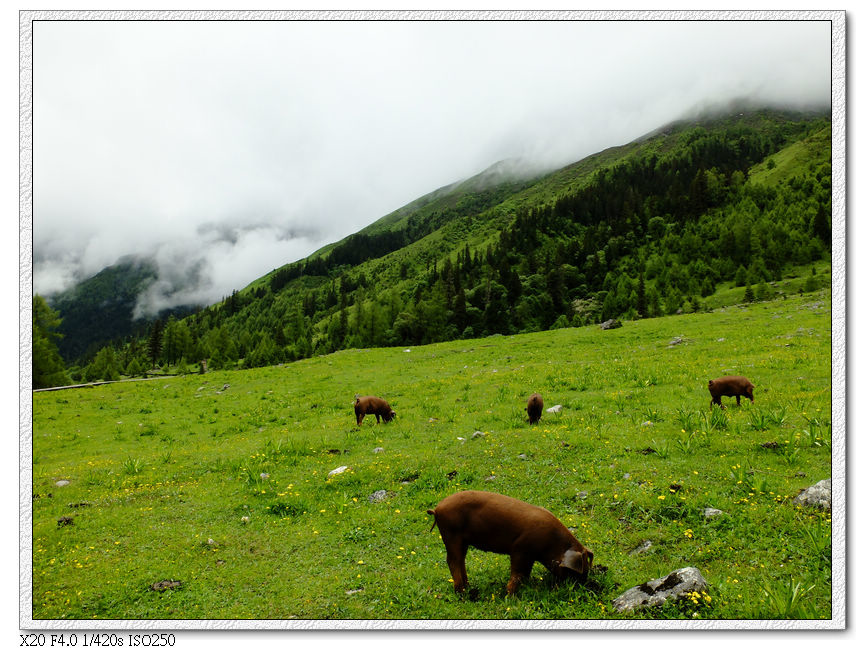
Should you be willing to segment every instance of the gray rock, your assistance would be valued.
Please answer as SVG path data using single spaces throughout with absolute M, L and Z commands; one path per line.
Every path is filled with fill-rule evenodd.
M 649 550 L 652 546 L 652 542 L 649 540 L 645 540 L 636 547 L 630 551 L 629 550 L 629 555 L 636 555 L 641 554 Z
M 563 407 L 562 405 L 558 404 L 546 409 L 547 414 L 548 413 L 559 413 L 562 411 Z
M 581 499 L 584 500 L 588 497 L 588 492 L 586 491 L 580 491 L 576 496 Z
M 348 466 L 341 466 L 331 470 L 328 474 L 328 478 L 342 473 L 350 469 Z
M 679 336 L 677 336 L 670 340 L 668 344 L 668 347 L 672 347 L 683 343 L 684 341 L 683 337 Z
M 528 460 L 528 456 L 527 455 L 523 453 L 518 455 L 518 458 L 522 460 Z
M 474 439 L 480 438 L 485 436 L 486 434 L 480 431 L 476 431 L 472 434 L 471 438 Z
M 600 324 L 600 328 L 603 330 L 607 330 L 614 329 L 622 327 L 622 323 L 615 319 L 610 319 Z
M 378 503 L 383 501 L 387 499 L 392 495 L 386 490 L 382 489 L 375 492 L 369 495 L 368 499 L 369 503 Z
M 709 519 L 725 514 L 724 511 L 714 508 L 708 507 L 703 510 L 703 514 L 706 519 Z
M 707 583 L 698 569 L 694 567 L 685 567 L 672 572 L 664 577 L 652 580 L 632 588 L 620 595 L 612 601 L 613 606 L 617 611 L 622 612 L 662 605 L 669 600 L 676 600 L 693 591 L 703 591 L 707 587 Z
M 489 475 L 491 476 L 487 476 L 484 480 L 488 482 L 494 481 L 496 480 L 496 476 L 494 475 Z
M 55 482 L 55 486 L 61 487 L 66 486 L 70 484 L 70 480 L 62 479 Z
M 384 448 L 380 447 L 377 447 L 373 449 L 373 453 L 378 454 L 376 453 L 380 453 L 384 451 Z
M 794 505 L 818 508 L 824 510 L 831 511 L 831 480 L 825 479 L 801 491 L 793 500 Z

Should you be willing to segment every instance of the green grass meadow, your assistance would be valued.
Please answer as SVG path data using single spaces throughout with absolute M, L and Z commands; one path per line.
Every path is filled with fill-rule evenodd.
M 602 331 L 597 326 L 459 341 L 414 348 L 350 350 L 276 367 L 110 384 L 33 394 L 32 617 L 38 619 L 752 619 L 831 618 L 831 516 L 791 505 L 799 490 L 831 476 L 831 322 L 828 290 L 778 300 L 663 318 L 626 322 L 621 329 Z M 595 554 L 595 569 L 586 585 L 550 585 L 550 574 L 539 564 L 517 595 L 505 597 L 509 558 L 470 549 L 466 562 L 471 596 L 454 595 L 440 537 L 426 511 L 444 497 L 463 488 L 496 491 L 548 508 Z M 697 566 L 710 585 L 706 592 L 659 609 L 619 615 L 610 602 L 627 589 L 685 566 Z M 724 398 L 726 411 L 709 407 L 708 380 L 724 374 L 743 374 L 755 384 L 755 404 Z M 394 422 L 377 425 L 373 416 L 356 426 L 352 404 L 356 392 L 386 398 L 398 414 Z M 529 427 L 523 407 L 534 391 L 563 410 Z M 150 588 L 164 579 L 181 583 L 162 592 Z M 726 513 L 707 520 L 707 506 Z M 647 552 L 633 553 L 646 539 L 652 542 Z M 380 489 L 387 493 L 381 502 L 369 498 Z

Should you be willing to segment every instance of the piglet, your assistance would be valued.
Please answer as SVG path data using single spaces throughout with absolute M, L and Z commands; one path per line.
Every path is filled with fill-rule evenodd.
M 548 510 L 507 496 L 488 492 L 469 490 L 456 493 L 445 498 L 433 509 L 426 512 L 434 516 L 433 529 L 437 524 L 446 549 L 447 561 L 453 579 L 455 592 L 462 593 L 467 585 L 465 558 L 469 546 L 485 551 L 509 555 L 511 559 L 511 575 L 507 587 L 507 594 L 515 594 L 521 582 L 529 578 L 534 563 L 539 562 L 551 572 L 555 579 L 585 580 L 593 561 L 593 553 L 581 544 L 567 528 Z
M 543 397 L 538 393 L 533 393 L 528 400 L 526 409 L 530 424 L 535 424 L 540 420 L 543 409 Z
M 710 404 L 717 404 L 723 409 L 724 407 L 721 402 L 721 396 L 735 397 L 738 407 L 740 404 L 740 396 L 744 396 L 754 402 L 753 393 L 754 386 L 748 379 L 742 376 L 724 376 L 708 382 L 708 389 L 712 398 Z
M 359 395 L 355 395 L 354 409 L 356 417 L 357 425 L 361 425 L 366 414 L 375 415 L 377 423 L 382 419 L 386 422 L 390 422 L 396 414 L 390 406 L 387 401 L 378 397 L 370 396 L 360 397 Z

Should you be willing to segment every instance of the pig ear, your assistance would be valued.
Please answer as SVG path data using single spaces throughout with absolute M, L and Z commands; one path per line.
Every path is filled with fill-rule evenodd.
M 580 573 L 585 573 L 588 569 L 588 563 L 584 553 L 579 552 L 569 548 L 565 553 L 562 559 L 561 565 L 574 571 Z

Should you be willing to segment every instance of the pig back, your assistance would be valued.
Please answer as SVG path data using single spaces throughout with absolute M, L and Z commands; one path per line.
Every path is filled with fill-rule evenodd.
M 713 380 L 709 381 L 709 391 L 714 396 L 734 396 L 747 394 L 748 390 L 754 387 L 747 378 L 742 376 L 724 376 Z
M 373 414 L 377 413 L 382 414 L 391 410 L 389 405 L 384 399 L 373 396 L 358 397 L 355 403 L 355 409 L 356 413 Z
M 480 550 L 511 555 L 517 549 L 537 555 L 539 560 L 552 547 L 567 548 L 575 539 L 563 524 L 548 510 L 504 495 L 478 491 L 463 491 L 450 496 L 441 501 L 435 509 L 436 522 L 443 538 L 458 537 L 465 543 Z

